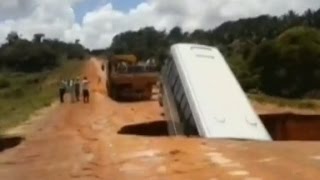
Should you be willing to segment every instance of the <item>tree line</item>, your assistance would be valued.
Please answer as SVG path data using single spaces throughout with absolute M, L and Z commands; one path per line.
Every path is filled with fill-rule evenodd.
M 59 66 L 62 62 L 62 60 L 69 59 L 83 59 L 88 52 L 80 43 L 79 39 L 72 43 L 63 42 L 57 39 L 51 39 L 45 38 L 45 34 L 40 33 L 34 34 L 33 38 L 31 41 L 24 39 L 19 36 L 17 32 L 11 32 L 7 35 L 6 42 L 0 48 L 0 70 L 5 71 L 32 72 L 38 72 L 46 70 L 50 70 Z
M 252 18 L 247 18 L 226 22 L 214 29 L 206 30 L 198 29 L 192 32 L 184 32 L 181 27 L 175 27 L 169 31 L 158 31 L 152 27 L 143 28 L 137 31 L 129 31 L 121 33 L 115 36 L 110 47 L 106 49 L 107 54 L 114 54 L 133 53 L 141 60 L 146 60 L 150 58 L 155 58 L 161 64 L 168 55 L 170 45 L 181 42 L 196 43 L 218 47 L 224 55 L 241 84 L 246 91 L 255 92 L 262 92 L 267 94 L 290 98 L 311 97 L 317 97 L 320 91 L 320 72 L 319 68 L 320 64 L 320 9 L 316 11 L 308 10 L 304 13 L 300 15 L 292 11 L 278 17 L 268 15 L 264 15 Z

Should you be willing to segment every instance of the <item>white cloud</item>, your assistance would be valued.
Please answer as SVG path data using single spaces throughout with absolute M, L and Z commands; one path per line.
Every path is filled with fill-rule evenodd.
M 34 33 L 43 32 L 47 37 L 54 38 L 58 38 L 69 41 L 80 39 L 85 46 L 92 48 L 103 48 L 109 45 L 114 35 L 120 32 L 132 29 L 135 30 L 145 26 L 154 26 L 158 29 L 168 29 L 178 25 L 187 30 L 192 30 L 198 28 L 213 28 L 225 21 L 229 20 L 233 20 L 244 17 L 266 14 L 280 15 L 291 9 L 300 13 L 304 11 L 308 8 L 320 8 L 320 0 L 214 0 L 203 0 L 199 1 L 191 0 L 148 0 L 127 12 L 124 12 L 114 9 L 110 3 L 107 4 L 86 14 L 81 25 L 76 22 L 74 9 L 72 8 L 74 4 L 84 0 L 4 0 L 0 0 L 0 43 L 5 41 L 6 34 L 13 30 L 17 31 L 27 38 L 31 38 Z
M 30 39 L 34 33 L 38 33 L 41 32 L 45 33 L 47 37 L 58 38 L 64 39 L 64 32 L 72 28 L 75 22 L 74 12 L 70 5 L 77 1 L 70 1 L 67 3 L 63 0 L 33 0 L 29 3 L 37 4 L 32 9 L 32 10 L 27 16 L 21 15 L 17 18 L 7 20 L 0 22 L 0 29 L 2 29 L 0 37 L 5 37 L 7 33 L 11 31 L 17 31 L 23 35 L 23 37 Z M 11 7 L 17 11 L 22 7 L 18 5 Z M 0 6 L 5 9 L 5 6 Z M 18 2 L 22 2 L 22 0 Z M 0 41 L 3 40 L 3 38 Z

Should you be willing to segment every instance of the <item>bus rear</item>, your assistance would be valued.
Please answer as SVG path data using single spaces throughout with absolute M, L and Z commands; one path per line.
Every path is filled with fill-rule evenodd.
M 164 66 L 162 71 L 163 103 L 166 116 L 169 120 L 169 124 L 168 129 L 178 134 L 193 135 L 197 135 L 208 138 L 225 138 L 240 139 L 263 140 L 272 140 L 261 121 L 252 108 L 244 92 L 218 49 L 206 46 L 191 44 L 178 44 L 171 47 L 171 57 Z

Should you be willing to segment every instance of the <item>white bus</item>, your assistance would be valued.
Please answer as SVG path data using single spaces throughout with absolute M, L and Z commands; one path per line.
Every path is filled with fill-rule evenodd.
M 272 140 L 262 122 L 252 108 L 248 99 L 222 55 L 217 48 L 194 44 L 176 44 L 171 47 L 171 57 L 167 59 L 161 73 L 161 94 L 160 103 L 164 106 L 165 116 L 168 120 L 168 130 L 170 134 L 178 135 L 197 136 L 208 138 L 239 139 L 246 140 L 258 140 L 267 141 Z

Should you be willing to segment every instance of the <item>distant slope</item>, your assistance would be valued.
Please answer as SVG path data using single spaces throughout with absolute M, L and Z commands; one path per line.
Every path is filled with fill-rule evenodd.
M 83 61 L 67 61 L 54 70 L 46 72 L 36 73 L 26 73 L 4 72 L 0 73 L 0 132 L 8 128 L 13 127 L 19 124 L 28 119 L 28 116 L 32 114 L 36 110 L 42 107 L 50 105 L 58 96 L 59 82 L 60 78 L 72 78 L 76 77 L 82 68 Z M 1 88 L 1 84 L 3 85 Z

